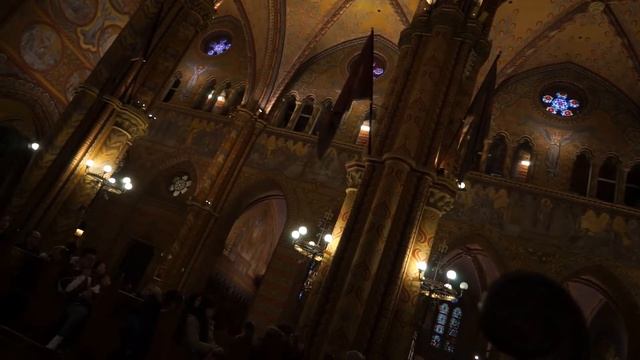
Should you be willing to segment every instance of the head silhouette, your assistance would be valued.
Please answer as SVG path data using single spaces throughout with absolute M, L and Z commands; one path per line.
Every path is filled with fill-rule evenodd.
M 580 360 L 589 358 L 589 336 L 581 310 L 562 286 L 540 274 L 525 272 L 514 272 L 503 276 L 492 285 L 488 292 L 481 308 L 480 325 L 487 338 L 497 349 L 518 359 L 551 359 Z

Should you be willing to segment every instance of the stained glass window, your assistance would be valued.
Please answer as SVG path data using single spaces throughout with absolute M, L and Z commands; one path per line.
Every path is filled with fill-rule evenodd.
M 456 339 L 458 335 L 462 317 L 462 311 L 460 307 L 456 307 L 452 312 L 447 333 L 445 345 L 445 350 L 448 352 L 453 353 L 455 350 Z
M 231 48 L 232 44 L 230 39 L 224 36 L 221 36 L 209 42 L 206 47 L 206 51 L 207 55 L 211 56 L 215 56 L 220 55 L 226 52 Z
M 553 95 L 549 94 L 542 96 L 542 101 L 545 106 L 547 111 L 553 114 L 565 117 L 569 117 L 574 116 L 580 107 L 580 101 L 576 99 L 569 97 L 568 93 L 560 91 Z
M 443 342 L 442 340 L 445 336 L 445 329 L 449 315 L 449 305 L 446 303 L 442 303 L 438 308 L 438 314 L 436 315 L 436 319 L 431 340 L 431 346 L 437 348 L 441 348 Z
M 373 66 L 373 75 L 374 79 L 376 79 L 382 76 L 385 72 L 385 68 L 381 65 L 379 61 L 374 61 Z

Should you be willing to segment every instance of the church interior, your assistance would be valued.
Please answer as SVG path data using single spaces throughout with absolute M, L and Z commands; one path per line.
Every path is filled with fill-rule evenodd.
M 626 0 L 3 0 L 0 6 L 0 352 L 2 359 L 575 359 L 613 360 L 640 359 L 640 149 L 640 1 Z M 354 96 L 364 68 L 369 96 Z M 335 124 L 324 153 L 317 150 Z

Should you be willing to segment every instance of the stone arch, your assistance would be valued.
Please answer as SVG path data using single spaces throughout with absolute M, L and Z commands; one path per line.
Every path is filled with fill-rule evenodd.
M 599 351 L 599 345 L 594 337 L 593 325 L 603 326 L 597 317 L 602 317 L 602 312 L 613 321 L 608 324 L 613 325 L 617 321 L 624 326 L 623 333 L 627 336 L 616 345 L 621 359 L 633 359 L 640 358 L 640 344 L 634 341 L 633 335 L 640 333 L 640 309 L 637 298 L 628 286 L 622 280 L 621 276 L 628 274 L 628 272 L 615 271 L 603 265 L 595 265 L 574 269 L 565 275 L 562 282 L 574 298 L 583 311 L 592 336 L 592 351 Z M 594 299 L 594 296 L 600 297 Z

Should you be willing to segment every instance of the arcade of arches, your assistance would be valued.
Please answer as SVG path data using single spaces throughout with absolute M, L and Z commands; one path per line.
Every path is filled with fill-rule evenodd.
M 373 359 L 512 359 L 482 333 L 479 305 L 497 278 L 516 269 L 543 274 L 563 287 L 581 310 L 589 337 L 590 359 L 640 359 L 640 270 L 640 22 L 640 3 L 634 0 L 431 0 L 125 0 L 4 0 L 0 14 L 0 308 L 0 353 L 26 358 L 105 358 L 119 347 L 118 318 L 127 308 L 139 306 L 144 289 L 204 294 L 216 303 L 216 342 L 225 347 L 249 319 L 256 327 L 255 345 L 273 324 L 296 332 L 306 359 L 319 359 L 353 350 Z M 61 293 L 53 290 L 67 263 L 59 252 L 94 249 L 113 281 L 94 297 L 90 314 L 62 356 L 44 349 L 67 305 Z M 352 101 L 326 154 L 318 160 L 316 149 L 321 121 L 333 115 L 332 108 L 372 27 L 374 31 L 373 99 Z M 498 53 L 496 86 L 484 148 L 459 187 L 463 147 L 449 154 L 468 107 Z M 452 269 L 469 287 L 455 299 L 436 300 L 426 297 L 418 267 L 423 261 L 434 276 Z M 180 323 L 178 310 L 160 316 L 148 358 L 179 358 L 182 344 L 167 340 Z M 314 262 L 293 247 L 299 236 L 322 248 L 321 262 Z M 21 295 L 20 310 L 7 309 Z M 25 266 L 35 263 L 38 270 L 24 272 Z

